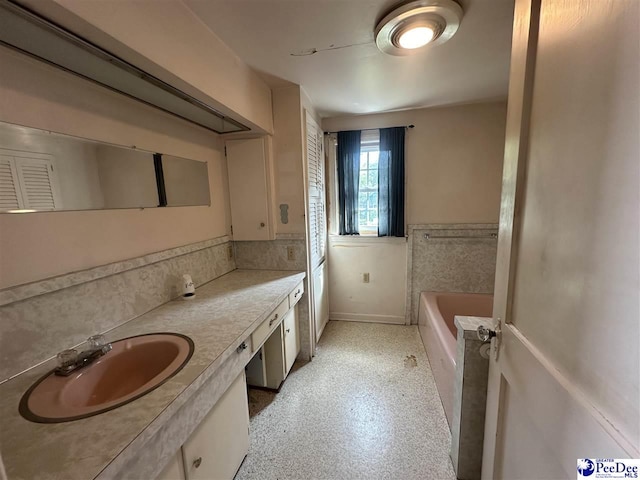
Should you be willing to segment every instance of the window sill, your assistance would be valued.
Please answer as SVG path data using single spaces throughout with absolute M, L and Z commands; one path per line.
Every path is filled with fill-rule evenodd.
M 406 237 L 379 237 L 376 235 L 345 235 L 329 234 L 329 245 L 356 244 L 373 244 L 377 245 L 384 244 L 402 244 L 406 243 Z

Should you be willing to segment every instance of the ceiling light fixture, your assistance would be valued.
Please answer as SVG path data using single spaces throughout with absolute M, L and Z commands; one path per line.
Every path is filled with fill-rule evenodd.
M 395 9 L 386 15 L 378 24 L 375 29 L 376 44 L 381 51 L 388 54 L 399 56 L 409 55 L 428 45 L 442 44 L 451 38 L 457 31 L 463 16 L 462 8 L 453 0 L 414 0 Z
M 429 27 L 420 26 L 408 30 L 399 35 L 398 39 L 398 43 L 401 48 L 410 49 L 420 48 L 433 40 L 435 33 L 433 29 Z

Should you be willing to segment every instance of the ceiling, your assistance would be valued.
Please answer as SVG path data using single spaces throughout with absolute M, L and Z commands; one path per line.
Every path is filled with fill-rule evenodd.
M 513 0 L 458 0 L 465 13 L 459 30 L 451 40 L 411 56 L 395 57 L 381 53 L 375 45 L 373 30 L 377 21 L 396 4 L 398 0 L 183 0 L 199 18 L 248 64 L 261 74 L 267 83 L 273 88 L 294 83 L 302 86 L 322 117 L 475 102 L 507 97 Z M 318 52 L 308 56 L 315 48 Z

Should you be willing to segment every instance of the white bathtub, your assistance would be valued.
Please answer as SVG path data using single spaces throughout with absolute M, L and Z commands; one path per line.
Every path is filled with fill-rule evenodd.
M 475 294 L 428 292 L 422 292 L 419 304 L 418 324 L 421 337 L 426 350 L 448 422 L 451 426 L 452 418 L 455 373 L 456 361 L 456 341 L 457 333 L 454 321 L 455 315 L 467 316 L 492 317 L 493 294 Z

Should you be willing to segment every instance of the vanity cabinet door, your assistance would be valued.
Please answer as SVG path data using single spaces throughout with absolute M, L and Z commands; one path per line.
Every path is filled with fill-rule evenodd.
M 286 374 L 290 371 L 300 350 L 300 345 L 299 334 L 297 326 L 297 309 L 295 306 L 287 315 L 283 321 L 284 339 L 285 362 Z
M 185 465 L 186 479 L 190 480 L 233 479 L 248 451 L 249 443 L 249 419 L 247 394 L 244 370 L 220 399 L 183 446 L 183 452 Z
M 173 457 L 169 464 L 165 468 L 162 473 L 158 476 L 156 480 L 185 480 L 185 475 L 182 454 L 182 450 L 178 450 L 178 451 Z
M 254 356 L 245 368 L 246 380 L 247 384 L 251 386 L 264 388 L 267 387 L 266 372 L 266 364 L 265 360 L 264 347 L 261 347 L 259 351 Z
M 277 390 L 279 389 L 286 376 L 285 365 L 285 361 L 283 347 L 283 323 L 281 323 L 266 341 L 263 348 L 265 365 L 266 380 L 265 384 L 266 388 Z

